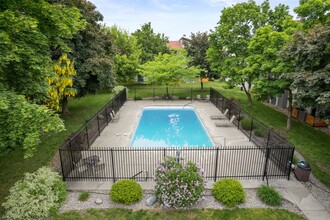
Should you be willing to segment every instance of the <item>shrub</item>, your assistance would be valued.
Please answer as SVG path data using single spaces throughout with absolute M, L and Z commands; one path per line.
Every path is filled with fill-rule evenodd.
M 133 203 L 138 201 L 142 198 L 143 192 L 143 191 L 140 185 L 134 180 L 120 180 L 113 184 L 111 189 L 110 192 L 110 198 L 114 201 L 118 203 L 120 203 L 128 205 L 133 204 Z
M 212 193 L 215 197 L 218 200 L 228 207 L 233 207 L 238 204 L 241 203 L 245 202 L 245 192 L 242 186 L 239 181 L 232 179 L 222 179 L 224 180 L 217 181 L 214 185 L 212 189 Z
M 167 157 L 164 162 L 159 165 L 156 170 L 155 179 L 156 183 L 155 192 L 159 202 L 164 206 L 177 208 L 181 207 L 185 207 L 193 204 L 199 200 L 203 195 L 204 188 L 203 169 L 198 166 L 194 163 L 190 162 L 183 164 L 183 162 L 177 162 L 176 158 L 171 157 Z
M 40 167 L 36 172 L 32 173 L 26 173 L 23 179 L 16 182 L 14 186 L 10 188 L 10 193 L 6 202 L 2 204 L 6 211 L 4 217 L 7 219 L 36 219 L 45 218 L 51 214 L 56 214 L 59 207 L 66 199 L 67 193 L 66 188 L 66 184 L 62 181 L 60 176 L 56 173 L 52 171 L 49 167 Z
M 247 131 L 251 130 L 251 125 L 252 119 L 250 118 L 244 118 L 239 122 L 241 123 L 241 127 L 245 130 L 249 130 Z M 254 124 L 252 127 L 252 131 L 255 127 L 255 126 Z
M 257 190 L 257 194 L 261 201 L 268 205 L 273 206 L 277 206 L 281 205 L 282 199 L 282 198 L 278 192 L 272 187 L 271 186 L 261 185 Z
M 263 129 L 259 128 L 258 128 L 254 130 L 254 135 L 258 137 L 265 137 L 267 135 L 267 131 Z
M 89 192 L 81 192 L 79 196 L 79 201 L 85 201 L 89 198 L 90 194 Z
M 142 100 L 142 97 L 141 96 L 138 96 L 134 97 L 134 100 Z

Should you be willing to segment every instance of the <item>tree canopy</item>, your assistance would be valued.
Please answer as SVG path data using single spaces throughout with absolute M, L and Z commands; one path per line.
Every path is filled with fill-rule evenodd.
M 141 28 L 132 33 L 132 35 L 136 37 L 137 41 L 138 44 L 142 51 L 141 58 L 142 63 L 145 63 L 149 61 L 153 60 L 154 56 L 159 54 L 160 53 L 169 53 L 169 50 L 167 46 L 168 38 L 163 34 L 158 33 L 156 34 L 151 26 L 150 22 L 142 25 Z

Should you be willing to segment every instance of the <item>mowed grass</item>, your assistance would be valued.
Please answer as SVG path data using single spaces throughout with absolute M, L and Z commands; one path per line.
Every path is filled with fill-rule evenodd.
M 130 209 L 123 209 L 116 208 L 112 209 L 91 209 L 80 212 L 75 211 L 67 212 L 51 218 L 49 219 L 56 220 L 73 220 L 77 219 L 88 220 L 92 220 L 99 219 L 97 220 L 109 219 L 124 220 L 129 219 L 140 220 L 155 219 L 160 220 L 164 219 L 179 220 L 198 220 L 202 219 L 206 220 L 221 219 L 229 220 L 233 219 L 238 220 L 262 220 L 266 218 L 269 220 L 301 220 L 305 219 L 305 218 L 289 211 L 281 209 L 263 209 L 259 208 L 253 209 L 204 209 L 182 210 L 160 211 L 144 210 L 140 210 L 134 211 Z
M 217 90 L 223 95 L 228 98 L 233 98 L 238 105 L 271 128 L 273 128 L 284 136 L 295 146 L 297 151 L 303 156 L 305 160 L 309 162 L 312 168 L 312 172 L 316 177 L 319 180 L 330 188 L 330 136 L 308 125 L 296 120 L 293 121 L 293 127 L 290 132 L 286 132 L 287 115 L 277 111 L 261 102 L 255 100 L 252 106 L 248 105 L 247 97 L 243 91 L 241 91 L 237 88 L 229 89 L 225 89 L 223 84 L 219 82 L 209 82 L 204 84 L 204 91 L 202 93 L 200 89 L 200 83 L 190 83 L 182 84 L 173 91 L 184 91 L 185 88 L 186 95 L 189 95 L 190 89 L 191 88 L 195 89 L 195 94 L 207 94 L 209 92 L 209 88 L 212 87 Z M 136 96 L 152 95 L 152 90 L 149 89 L 154 86 L 137 84 L 128 85 L 129 91 L 129 97 L 134 97 L 136 91 Z M 161 92 L 165 91 L 163 88 Z
M 48 165 L 53 157 L 56 153 L 59 146 L 63 144 L 68 135 L 78 130 L 87 121 L 115 96 L 110 93 L 101 93 L 103 94 L 89 95 L 79 99 L 73 99 L 69 101 L 69 109 L 71 114 L 63 117 L 66 129 L 66 131 L 54 134 L 47 134 L 42 137 L 42 142 L 38 147 L 33 157 L 28 159 L 23 159 L 24 153 L 23 149 L 17 149 L 0 158 L 0 203 L 1 205 L 4 201 L 9 192 L 9 188 L 17 181 L 22 178 L 25 172 L 33 172 L 42 166 Z M 3 213 L 3 207 L 0 205 L 0 213 Z

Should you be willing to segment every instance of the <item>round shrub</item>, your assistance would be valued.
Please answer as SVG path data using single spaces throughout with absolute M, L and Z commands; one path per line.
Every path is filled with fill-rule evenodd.
M 272 206 L 277 206 L 281 205 L 282 201 L 282 197 L 280 195 L 274 188 L 270 186 L 262 185 L 257 190 L 257 194 L 261 201 L 266 204 Z
M 48 217 L 51 214 L 56 214 L 59 207 L 63 204 L 66 199 L 67 193 L 66 189 L 66 185 L 61 178 L 57 173 L 52 171 L 49 167 L 40 167 L 36 172 L 32 173 L 26 173 L 23 179 L 16 182 L 14 186 L 10 188 L 10 193 L 5 203 L 2 204 L 6 211 L 4 215 L 5 219 L 39 219 Z
M 238 204 L 241 203 L 245 202 L 245 192 L 242 186 L 239 181 L 232 179 L 222 179 L 224 180 L 217 181 L 214 185 L 212 189 L 212 193 L 215 197 L 218 200 L 228 207 L 233 207 Z
M 167 157 L 164 162 L 163 162 L 157 167 L 155 177 L 156 184 L 155 193 L 161 205 L 168 207 L 172 207 L 176 208 L 185 207 L 193 204 L 197 202 L 203 195 L 204 190 L 204 186 L 203 169 L 198 166 L 194 163 L 190 162 L 185 163 L 176 161 L 176 158 L 171 157 Z
M 251 125 L 252 119 L 250 118 L 244 118 L 240 121 L 241 125 L 241 126 L 243 129 L 248 131 L 251 130 Z M 252 131 L 255 127 L 255 125 L 252 125 Z
M 268 134 L 267 133 L 264 129 L 258 128 L 254 130 L 254 135 L 258 137 L 264 137 Z
M 143 195 L 143 191 L 140 185 L 134 180 L 120 180 L 113 184 L 110 191 L 110 198 L 115 202 L 124 204 L 129 205 L 140 200 L 141 199 Z

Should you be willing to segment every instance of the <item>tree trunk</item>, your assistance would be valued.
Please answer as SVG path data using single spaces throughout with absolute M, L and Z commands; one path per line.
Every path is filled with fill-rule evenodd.
M 287 125 L 286 130 L 287 132 L 291 130 L 292 128 L 292 92 L 290 88 L 289 90 L 288 99 L 289 103 L 287 117 L 288 115 L 287 121 Z
M 204 89 L 203 85 L 203 81 L 202 74 L 201 72 L 200 77 L 201 89 L 203 90 Z
M 68 115 L 69 114 L 68 103 L 68 98 L 69 97 L 65 96 L 64 97 L 62 100 L 62 115 Z
M 246 89 L 244 81 L 242 79 L 242 86 L 246 95 L 247 95 L 248 99 L 248 105 L 251 106 L 252 106 L 252 96 L 250 92 Z

